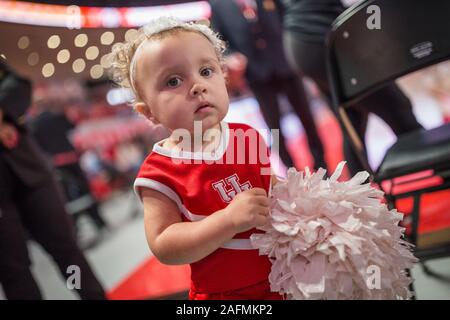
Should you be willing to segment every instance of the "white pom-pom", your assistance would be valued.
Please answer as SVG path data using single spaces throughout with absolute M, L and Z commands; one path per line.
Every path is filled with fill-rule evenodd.
M 323 168 L 312 174 L 307 168 L 304 172 L 298 172 L 292 168 L 288 170 L 287 180 L 277 183 L 273 189 L 270 201 L 271 214 L 268 224 L 261 228 L 265 233 L 252 235 L 251 239 L 254 246 L 259 249 L 260 254 L 268 255 L 272 262 L 272 268 L 269 278 L 272 290 L 287 295 L 287 299 L 407 299 L 411 297 L 409 286 L 412 280 L 406 273 L 417 260 L 411 252 L 412 244 L 402 240 L 404 229 L 398 225 L 404 216 L 395 210 L 389 210 L 381 200 L 383 192 L 374 188 L 368 183 L 363 184 L 370 175 L 366 172 L 357 173 L 351 180 L 344 182 L 337 182 L 346 162 L 341 162 L 332 176 L 324 181 L 325 172 Z

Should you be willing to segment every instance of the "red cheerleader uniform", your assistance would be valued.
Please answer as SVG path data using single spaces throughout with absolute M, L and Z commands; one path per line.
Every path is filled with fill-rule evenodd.
M 149 188 L 159 191 L 174 201 L 180 211 L 183 221 L 198 221 L 226 207 L 239 192 L 256 187 L 262 188 L 269 192 L 270 184 L 270 171 L 269 152 L 264 140 L 256 130 L 246 125 L 221 122 L 221 140 L 217 149 L 210 153 L 175 152 L 162 148 L 162 141 L 155 144 L 153 150 L 142 165 L 134 185 L 137 195 L 141 188 Z M 191 282 L 190 299 L 282 299 L 278 293 L 271 292 L 268 280 L 271 264 L 267 256 L 260 256 L 257 249 L 253 248 L 250 241 L 250 235 L 261 231 L 253 229 L 242 233 L 236 234 L 234 238 L 203 259 L 191 264 Z

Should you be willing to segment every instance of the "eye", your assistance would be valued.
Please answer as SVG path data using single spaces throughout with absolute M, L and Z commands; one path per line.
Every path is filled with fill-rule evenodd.
M 212 75 L 213 71 L 213 69 L 209 67 L 205 67 L 207 68 L 203 68 L 200 72 L 201 75 L 205 77 L 210 77 Z
M 167 82 L 166 85 L 169 87 L 176 87 L 180 85 L 182 81 L 181 78 L 177 77 L 172 77 L 174 78 L 170 78 Z

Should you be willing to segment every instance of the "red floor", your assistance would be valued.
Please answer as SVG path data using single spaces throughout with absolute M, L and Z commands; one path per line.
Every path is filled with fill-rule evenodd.
M 189 286 L 190 270 L 189 265 L 175 266 L 169 266 L 161 264 L 157 259 L 151 257 L 140 266 L 131 274 L 125 279 L 115 288 L 108 293 L 108 298 L 112 300 L 147 299 L 167 296 L 176 293 L 186 290 Z
M 187 290 L 189 286 L 189 276 L 190 272 L 188 266 L 166 266 L 159 263 L 156 259 L 152 257 L 133 272 L 108 294 L 111 299 L 139 299 L 160 297 Z M 450 216 L 448 208 L 450 207 L 450 191 L 443 191 L 423 196 L 421 206 L 421 218 L 419 228 L 419 232 L 427 232 L 441 229 L 450 226 Z M 326 153 L 326 159 L 330 170 L 333 171 L 339 162 L 343 159 L 342 152 L 342 139 L 339 126 L 333 117 L 323 118 L 319 128 L 322 140 L 324 142 Z M 288 146 L 294 156 L 294 160 L 298 167 L 311 166 L 312 160 L 308 150 L 306 140 L 304 136 L 300 136 L 290 141 Z M 399 201 L 397 207 L 399 211 L 408 214 L 412 206 L 411 198 Z M 347 170 L 344 174 L 344 180 L 349 177 Z M 435 181 L 429 180 L 424 183 L 434 183 Z

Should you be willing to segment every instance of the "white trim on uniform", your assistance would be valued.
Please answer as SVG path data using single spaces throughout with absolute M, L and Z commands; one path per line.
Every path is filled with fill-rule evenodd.
M 252 246 L 250 239 L 232 239 L 228 241 L 223 245 L 222 244 L 221 248 L 239 250 L 255 250 L 256 248 Z
M 221 135 L 221 140 L 218 146 L 214 152 L 195 152 L 181 151 L 177 152 L 162 147 L 162 145 L 167 139 L 167 138 L 160 141 L 154 144 L 153 148 L 153 152 L 157 153 L 170 158 L 183 159 L 215 161 L 220 160 L 226 152 L 228 146 L 230 133 L 228 124 L 225 121 L 220 122 L 222 132 Z
M 144 187 L 152 189 L 161 192 L 175 202 L 179 209 L 185 216 L 187 218 L 191 221 L 197 221 L 201 220 L 207 216 L 193 214 L 183 205 L 181 200 L 177 194 L 177 193 L 173 191 L 170 187 L 155 180 L 146 178 L 137 178 L 134 183 L 134 188 L 137 195 L 141 198 L 139 190 L 139 187 Z

